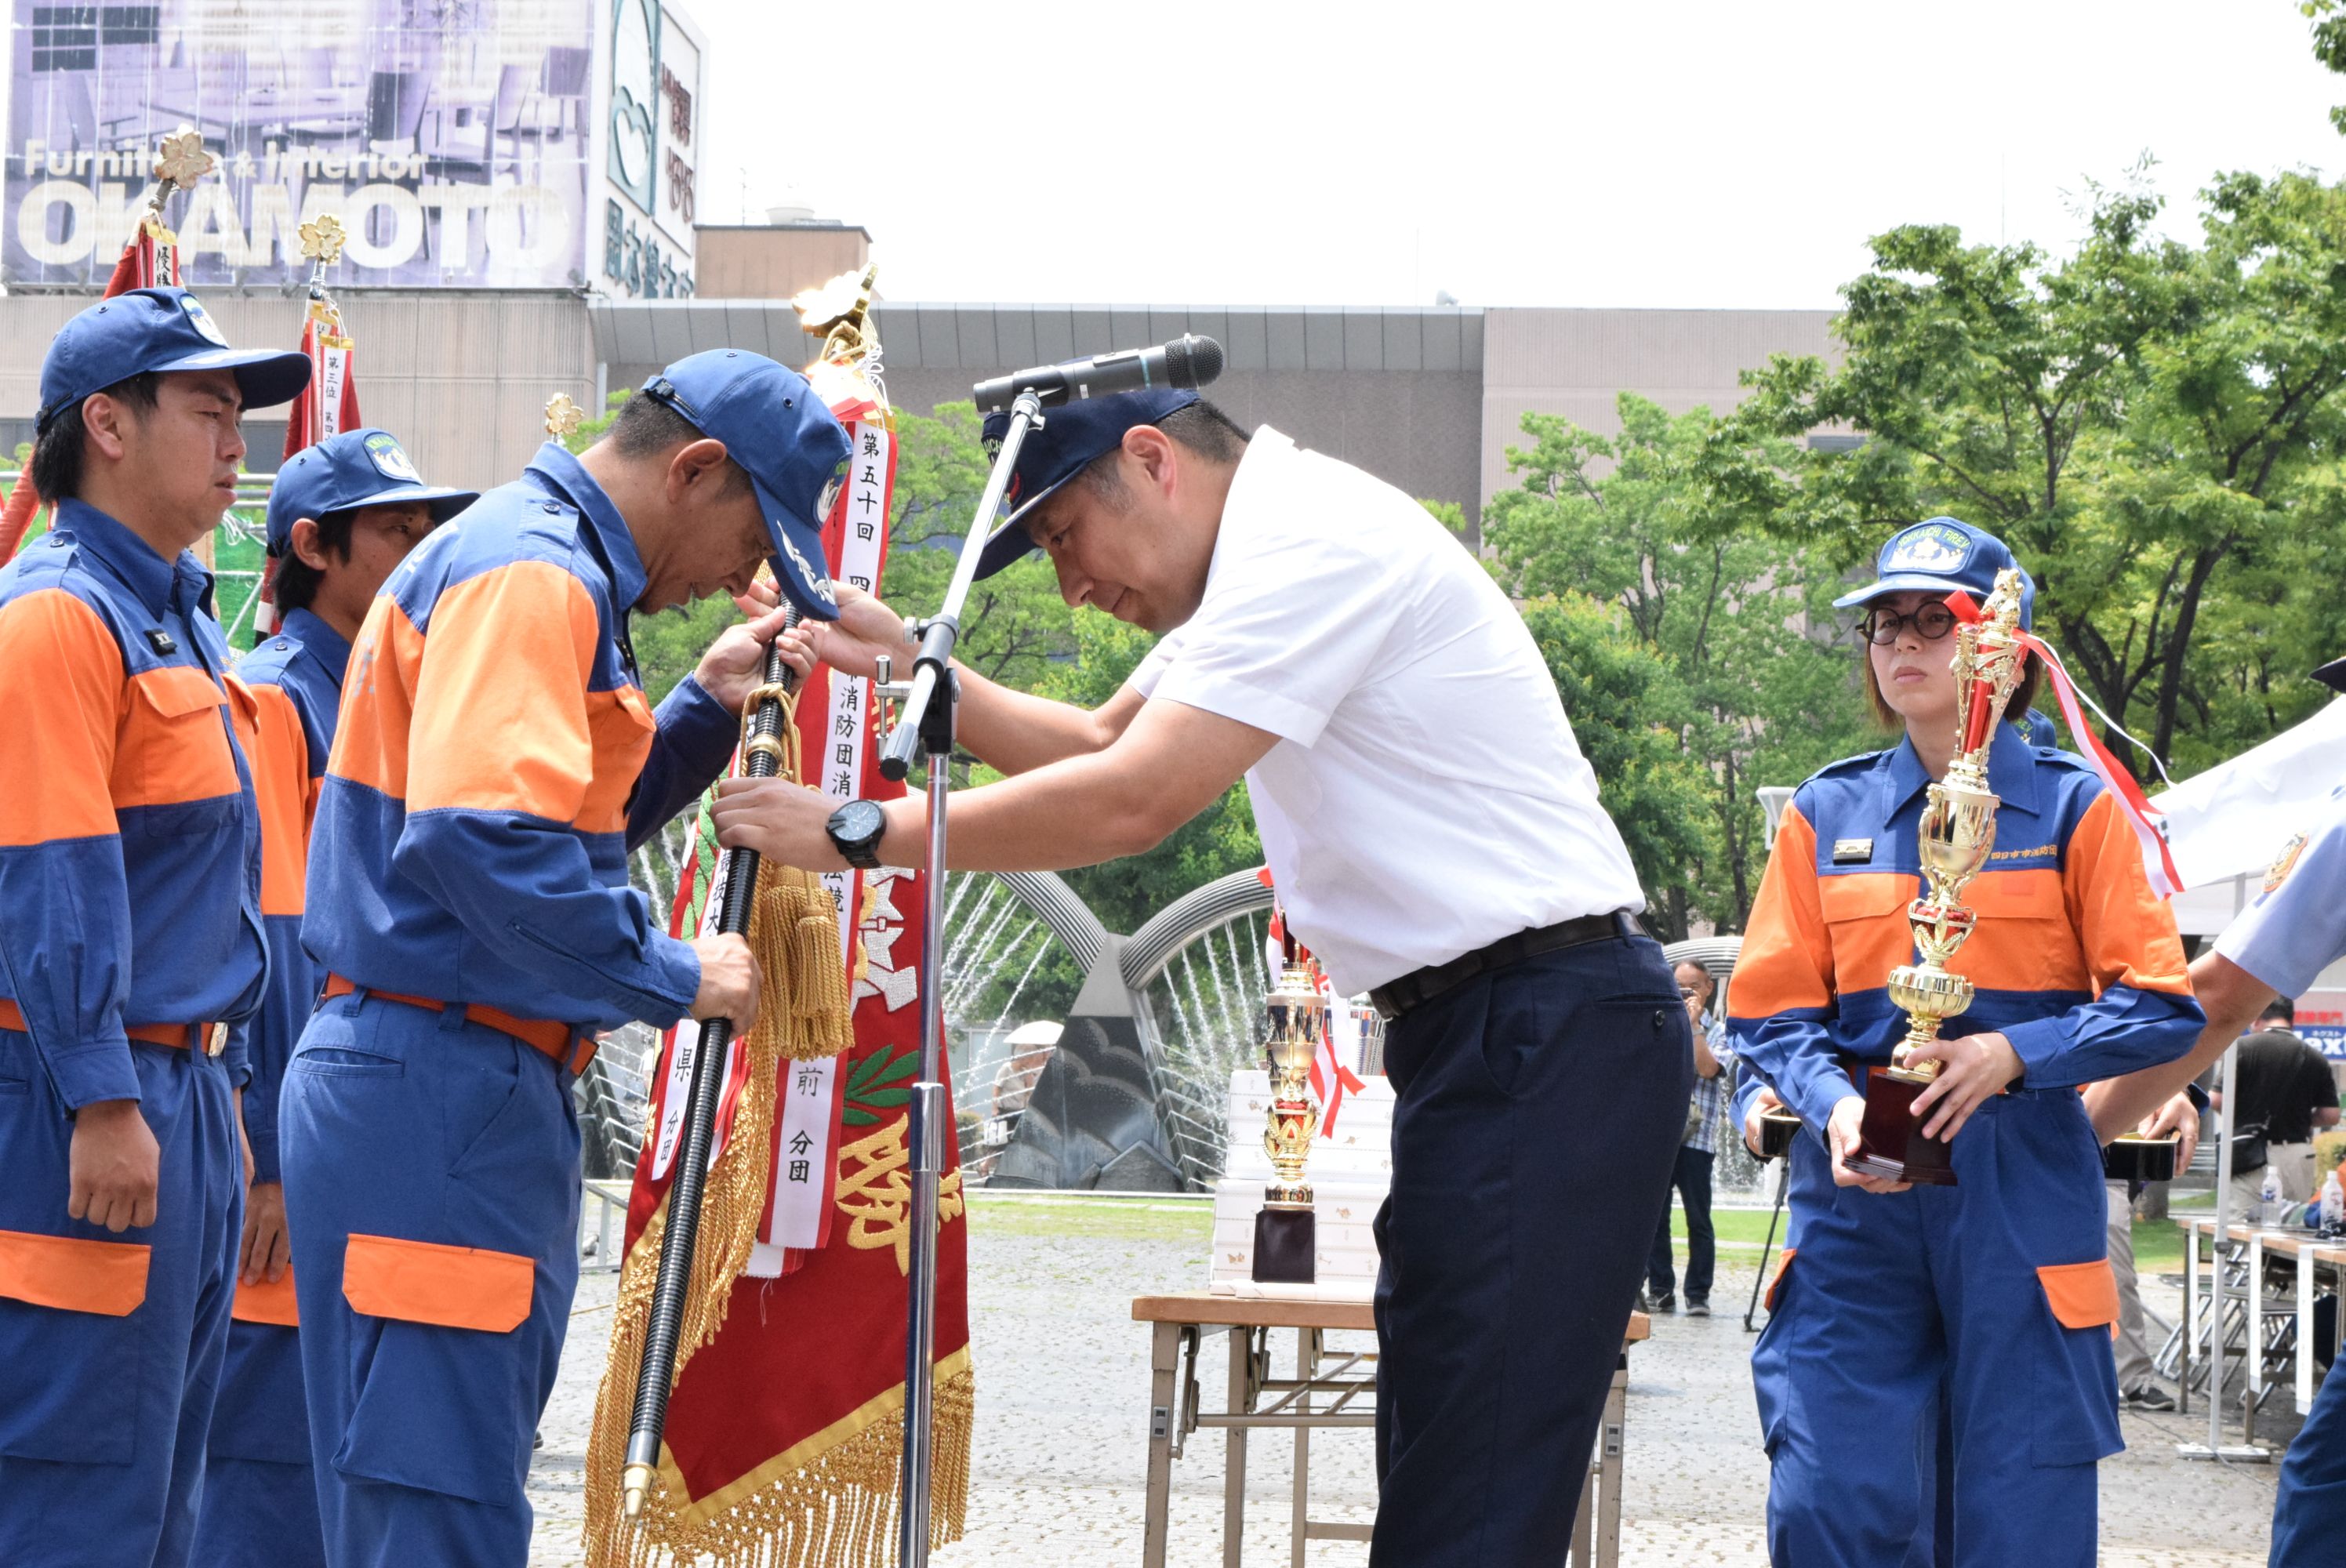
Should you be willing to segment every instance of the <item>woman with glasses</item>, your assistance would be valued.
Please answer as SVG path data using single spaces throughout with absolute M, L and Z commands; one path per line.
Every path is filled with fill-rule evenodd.
M 1760 1105 L 1778 1097 L 1807 1125 L 1790 1156 L 1790 1221 L 1753 1371 L 1771 1469 L 1769 1527 L 1771 1561 L 1810 1568 L 1918 1563 L 2086 1568 L 2096 1560 L 2096 1461 L 2120 1450 L 2111 1333 L 2118 1301 L 2106 1257 L 2100 1150 L 2077 1094 L 2081 1084 L 2174 1058 L 2189 1049 L 2200 1026 L 2171 911 L 2150 890 L 2132 830 L 2087 764 L 2002 726 L 1988 755 L 1989 784 L 2001 801 L 1992 857 L 1964 895 L 1979 923 L 1949 967 L 1974 982 L 1974 1000 L 1918 1058 L 1942 1064 L 1914 1109 L 1923 1134 L 1949 1140 L 1957 1186 L 1912 1186 L 1853 1171 L 1869 1071 L 1887 1065 L 1906 1023 L 1886 990 L 1890 970 L 1915 958 L 1906 908 L 1921 892 L 1917 828 L 1928 785 L 1945 772 L 1957 743 L 1953 592 L 1983 601 L 2014 557 L 1994 535 L 1944 516 L 1902 529 L 1879 553 L 1877 580 L 1836 602 L 1859 610 L 1867 697 L 1899 745 L 1830 766 L 1800 787 L 1784 815 L 1733 977 L 1730 1043 L 1751 1070 L 1737 1107 L 1750 1126 Z M 2006 711 L 2025 714 L 2040 680 L 2032 660 Z M 2023 625 L 2034 590 L 2024 573 Z

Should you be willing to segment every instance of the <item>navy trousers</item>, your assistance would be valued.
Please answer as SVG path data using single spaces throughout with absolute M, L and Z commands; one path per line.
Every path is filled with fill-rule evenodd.
M 1377 1458 L 1382 1494 L 1370 1557 L 1373 1566 L 1560 1564 L 1654 1228 L 1662 1214 L 1694 1074 L 1688 1020 L 1658 944 L 1641 937 L 1597 942 L 1535 957 L 1464 983 L 1404 1014 L 1388 1028 L 1384 1063 L 1395 1094 L 1392 1191 L 1379 1215 Z
M 66 1217 L 72 1123 L 26 1033 L 0 1030 L 0 1266 L 12 1277 L 0 1278 L 0 1565 L 27 1568 L 210 1568 L 191 1553 L 216 1393 L 225 1354 L 242 1215 L 242 1170 L 227 1071 L 218 1059 L 137 1042 L 128 1046 L 141 1092 L 140 1112 L 160 1147 L 155 1224 L 117 1233 Z M 14 1275 L 37 1275 L 36 1292 Z
M 2310 1568 L 2334 1561 L 2346 1542 L 2346 1360 L 2332 1364 L 2308 1419 L 2284 1456 L 2274 1512 L 2269 1568 Z
M 1712 1152 L 1682 1145 L 1677 1152 L 1672 1184 L 1687 1213 L 1689 1247 L 1685 1279 L 1686 1295 L 1689 1303 L 1708 1300 L 1715 1271 L 1715 1236 L 1711 1215 L 1712 1177 L 1715 1156 Z M 1647 1267 L 1647 1292 L 1658 1299 L 1675 1293 L 1674 1257 L 1669 1225 L 1669 1207 L 1667 1200 Z
M 581 1147 L 566 1074 L 528 1045 L 463 1018 L 366 996 L 329 1000 L 308 1023 L 282 1087 L 280 1134 L 300 1318 L 298 1339 L 325 1558 L 332 1568 L 517 1568 L 529 1555 L 533 1513 L 525 1491 L 534 1431 L 554 1385 L 577 1278 Z M 461 1301 L 483 1317 L 454 1323 L 446 1308 Z

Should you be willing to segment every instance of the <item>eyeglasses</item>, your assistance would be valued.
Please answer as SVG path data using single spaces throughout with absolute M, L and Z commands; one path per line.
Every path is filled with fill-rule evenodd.
M 1905 628 L 1911 626 L 1918 638 L 1932 643 L 1948 636 L 1957 624 L 1954 614 L 1944 603 L 1930 602 L 1918 606 L 1910 616 L 1882 608 L 1871 609 L 1858 623 L 1857 631 L 1875 646 L 1889 646 L 1894 643 Z

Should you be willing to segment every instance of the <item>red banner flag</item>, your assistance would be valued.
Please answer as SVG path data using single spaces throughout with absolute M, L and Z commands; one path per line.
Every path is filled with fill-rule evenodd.
M 354 375 L 354 342 L 348 334 L 336 304 L 320 283 L 313 282 L 311 299 L 304 317 L 299 348 L 312 364 L 309 385 L 290 407 L 288 429 L 282 457 L 289 460 L 309 446 L 362 424 Z M 275 633 L 279 619 L 274 597 L 280 556 L 270 555 L 265 564 L 255 616 L 257 633 L 265 637 Z

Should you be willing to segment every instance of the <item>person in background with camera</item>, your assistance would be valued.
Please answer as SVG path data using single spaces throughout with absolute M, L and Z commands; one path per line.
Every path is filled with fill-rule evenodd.
M 1674 972 L 1691 1027 L 1697 1075 L 1672 1182 L 1687 1214 L 1688 1257 L 1685 1278 L 1687 1316 L 1709 1316 L 1708 1296 L 1715 1270 L 1716 1242 L 1711 1213 L 1713 1167 L 1721 1139 L 1728 1135 L 1728 1097 L 1734 1080 L 1735 1054 L 1727 1046 L 1725 1022 L 1710 1013 L 1717 983 L 1702 964 L 1689 961 L 1676 964 Z M 1639 1302 L 1643 1311 L 1667 1313 L 1677 1309 L 1670 1214 L 1666 1204 L 1648 1261 L 1647 1290 Z
M 2313 1195 L 2314 1133 L 2338 1124 L 2341 1115 L 2335 1078 L 2321 1054 L 2293 1033 L 2294 1009 L 2290 1001 L 2277 998 L 2263 1008 L 2249 1034 L 2239 1041 L 2235 1086 L 2237 1115 L 2218 1086 L 2210 1095 L 2211 1103 L 2224 1116 L 2226 1134 L 2235 1139 L 2231 1195 L 2234 1214 L 2259 1213 L 2268 1173 L 2276 1178 L 2280 1202 L 2294 1205 L 2309 1202 Z

